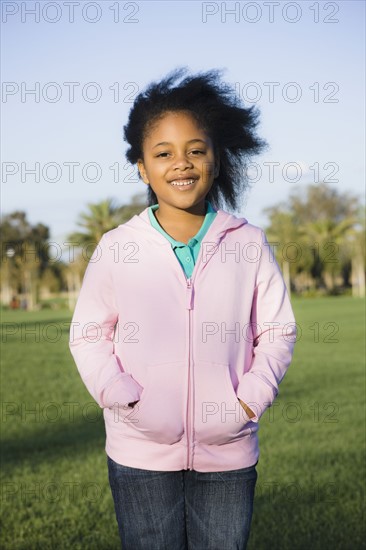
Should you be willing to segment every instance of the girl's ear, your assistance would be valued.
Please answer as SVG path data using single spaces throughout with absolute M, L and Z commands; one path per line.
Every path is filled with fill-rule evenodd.
M 143 159 L 138 159 L 137 164 L 140 175 L 144 183 L 148 185 L 150 183 L 147 176 L 143 161 L 141 160 Z

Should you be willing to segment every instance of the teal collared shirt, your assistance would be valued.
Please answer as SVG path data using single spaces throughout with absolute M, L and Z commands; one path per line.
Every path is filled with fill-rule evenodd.
M 189 278 L 192 274 L 198 255 L 201 243 L 202 240 L 217 214 L 209 201 L 205 200 L 206 208 L 206 214 L 201 227 L 195 236 L 190 239 L 187 244 L 175 240 L 160 226 L 153 212 L 158 209 L 159 205 L 157 204 L 150 206 L 148 210 L 151 225 L 163 235 L 170 242 L 174 252 L 185 273 L 186 277 Z

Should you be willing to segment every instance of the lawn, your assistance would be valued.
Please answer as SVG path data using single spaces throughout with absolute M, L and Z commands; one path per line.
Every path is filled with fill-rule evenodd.
M 259 436 L 261 452 L 258 467 L 258 478 L 251 535 L 248 550 L 353 549 L 365 548 L 364 507 L 365 472 L 365 374 L 364 363 L 365 301 L 348 297 L 296 299 L 293 304 L 300 331 L 293 362 L 281 386 L 277 400 L 261 419 Z M 1 549 L 116 549 L 120 547 L 112 500 L 108 483 L 102 413 L 83 385 L 68 349 L 69 313 L 50 311 L 29 313 L 3 312 L 1 400 L 2 405 L 1 506 Z

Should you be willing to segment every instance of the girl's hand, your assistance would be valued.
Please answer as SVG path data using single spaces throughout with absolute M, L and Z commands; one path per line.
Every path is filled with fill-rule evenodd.
M 251 418 L 255 417 L 255 413 L 239 398 L 238 399 L 241 405 L 249 417 L 250 418 Z
M 255 417 L 255 413 L 239 398 L 238 399 L 241 405 L 249 417 L 251 418 Z M 135 405 L 135 404 L 139 402 L 139 400 L 136 401 L 128 403 L 128 406 L 133 408 Z

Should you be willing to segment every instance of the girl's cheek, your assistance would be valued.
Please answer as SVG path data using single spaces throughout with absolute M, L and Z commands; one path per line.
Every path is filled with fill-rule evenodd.
M 212 161 L 210 162 L 203 163 L 203 172 L 208 176 L 209 176 L 213 175 L 214 171 L 214 164 Z

